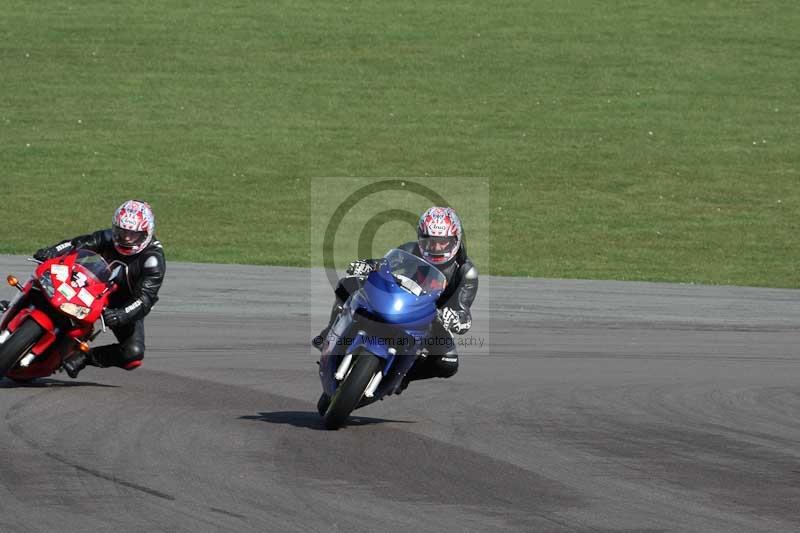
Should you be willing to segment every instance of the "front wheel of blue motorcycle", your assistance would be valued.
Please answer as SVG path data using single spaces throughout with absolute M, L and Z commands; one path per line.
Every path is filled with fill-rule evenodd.
M 327 394 L 323 392 L 318 400 L 317 405 L 317 409 L 320 416 L 324 416 L 330 404 L 330 398 Z
M 357 357 L 348 374 L 338 387 L 330 400 L 330 403 L 323 417 L 325 428 L 330 429 L 337 429 L 342 426 L 361 400 L 368 385 L 381 365 L 381 360 L 376 356 L 363 350 Z

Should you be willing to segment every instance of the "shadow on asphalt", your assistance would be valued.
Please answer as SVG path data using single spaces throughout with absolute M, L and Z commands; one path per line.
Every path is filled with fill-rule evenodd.
M 287 424 L 292 426 L 318 430 L 323 430 L 328 431 L 325 427 L 319 414 L 315 411 L 278 411 L 274 412 L 263 412 L 256 415 L 243 416 L 239 419 L 250 420 L 256 420 L 276 424 Z M 365 417 L 355 415 L 351 415 L 346 425 L 352 427 L 388 423 L 413 423 L 412 421 L 396 420 Z
M 118 388 L 118 386 L 93 382 L 81 381 L 67 381 L 44 378 L 37 378 L 27 382 L 18 382 L 14 381 L 9 378 L 0 378 L 0 389 L 23 388 L 67 387 L 93 387 Z

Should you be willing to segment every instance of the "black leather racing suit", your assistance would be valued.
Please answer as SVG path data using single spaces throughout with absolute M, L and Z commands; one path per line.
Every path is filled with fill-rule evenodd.
M 461 324 L 465 324 L 467 329 L 471 324 L 471 307 L 477 294 L 478 286 L 478 272 L 462 247 L 455 258 L 445 264 L 436 266 L 447 277 L 447 286 L 437 302 L 437 308 L 449 307 L 455 311 Z M 407 376 L 408 381 L 438 377 L 448 378 L 458 371 L 458 357 L 455 341 L 451 332 L 444 329 L 439 319 L 433 322 L 431 334 L 427 343 L 429 354 L 425 361 L 418 361 L 412 368 Z M 363 284 L 364 278 L 359 276 L 347 276 L 340 280 L 335 291 L 337 299 L 331 318 L 332 322 L 345 300 Z M 420 258 L 422 257 L 416 240 L 397 247 Z M 466 329 L 460 333 L 465 333 Z
M 109 308 L 116 310 L 121 319 L 118 325 L 111 328 L 119 343 L 93 348 L 90 353 L 90 357 L 94 364 L 101 367 L 116 366 L 129 370 L 137 368 L 141 363 L 145 350 L 145 334 L 143 320 L 158 300 L 158 293 L 164 278 L 166 267 L 162 244 L 155 237 L 147 248 L 136 254 L 127 256 L 117 252 L 112 240 L 112 229 L 106 229 L 64 241 L 52 247 L 61 256 L 76 248 L 86 248 L 97 252 L 109 262 L 116 260 L 125 264 L 127 268 L 117 279 L 118 287 L 109 298 Z

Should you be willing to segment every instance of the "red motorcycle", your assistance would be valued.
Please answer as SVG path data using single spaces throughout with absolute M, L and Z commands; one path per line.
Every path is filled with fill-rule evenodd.
M 7 277 L 8 284 L 20 290 L 0 320 L 0 379 L 4 376 L 18 382 L 27 382 L 36 378 L 49 376 L 61 368 L 64 361 L 78 351 L 88 352 L 90 342 L 101 332 L 106 330 L 102 315 L 110 295 L 116 288 L 114 281 L 124 267 L 121 263 L 113 269 L 99 254 L 86 249 L 78 249 L 68 254 L 39 263 L 30 280 L 23 285 L 12 275 Z M 95 329 L 95 323 L 101 321 L 101 329 Z

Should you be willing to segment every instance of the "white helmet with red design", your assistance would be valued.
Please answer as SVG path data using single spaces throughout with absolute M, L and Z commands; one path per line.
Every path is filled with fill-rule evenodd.
M 120 206 L 115 212 L 112 225 L 112 235 L 115 248 L 121 255 L 135 255 L 148 247 L 152 242 L 155 230 L 155 219 L 151 206 L 145 202 L 134 200 L 129 200 Z
M 419 249 L 424 259 L 433 264 L 441 264 L 446 263 L 454 258 L 458 252 L 462 242 L 462 228 L 460 219 L 454 210 L 448 207 L 431 207 L 421 215 L 417 232 Z

